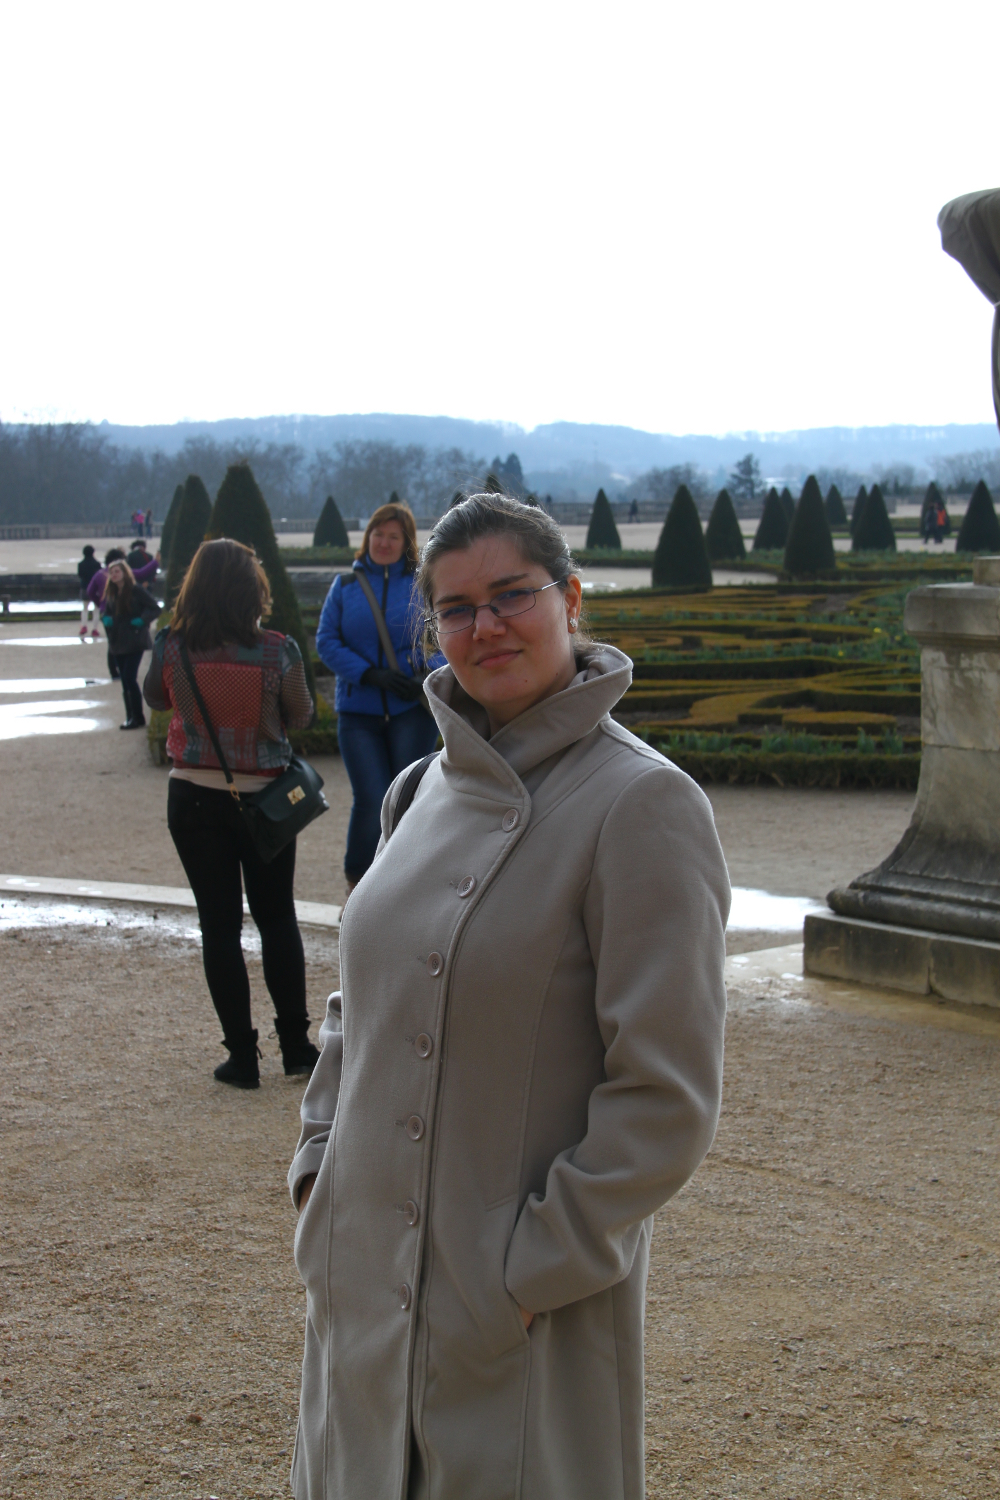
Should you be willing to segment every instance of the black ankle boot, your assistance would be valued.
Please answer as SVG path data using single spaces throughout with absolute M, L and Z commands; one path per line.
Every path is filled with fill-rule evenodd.
M 259 1074 L 258 1059 L 260 1055 L 257 1043 L 258 1034 L 256 1030 L 238 1042 L 232 1042 L 227 1039 L 223 1042 L 230 1052 L 230 1057 L 213 1071 L 216 1080 L 244 1089 L 255 1089 L 259 1087 Z
M 280 1041 L 285 1076 L 299 1075 L 310 1076 L 320 1056 L 319 1051 L 306 1036 L 294 1042 Z

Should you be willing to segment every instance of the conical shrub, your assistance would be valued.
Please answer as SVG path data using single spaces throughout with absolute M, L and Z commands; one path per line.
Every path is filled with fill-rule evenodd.
M 945 520 L 943 531 L 944 536 L 950 535 L 952 530 L 951 519 L 947 511 L 943 497 L 937 483 L 933 481 L 928 486 L 922 505 L 919 526 L 921 537 L 926 536 L 931 513 L 935 513 L 940 506 L 944 510 Z
M 960 528 L 956 544 L 956 552 L 985 552 L 1000 553 L 1000 527 L 991 495 L 984 481 L 980 479 L 974 490 Z
M 825 507 L 827 519 L 830 527 L 846 528 L 848 524 L 848 518 L 842 497 L 836 485 L 831 485 L 826 498 Z
M 706 546 L 710 560 L 717 561 L 746 558 L 746 548 L 733 503 L 727 490 L 723 488 L 719 493 L 712 510 L 705 534 Z
M 610 504 L 603 488 L 599 488 L 592 509 L 585 545 L 588 550 L 598 548 L 621 550 L 621 542 Z
M 167 563 L 166 604 L 172 605 L 178 593 L 185 574 L 194 555 L 208 531 L 212 512 L 212 505 L 202 480 L 196 475 L 189 475 L 185 482 L 172 536 L 170 556 Z
M 880 485 L 874 484 L 869 494 L 855 528 L 852 540 L 852 551 L 896 551 L 896 537 L 885 504 Z
M 173 497 L 165 518 L 161 533 L 159 550 L 161 559 L 161 567 L 165 574 L 169 564 L 170 553 L 178 515 L 184 491 L 184 486 L 179 484 L 175 489 Z
M 817 480 L 810 474 L 803 488 L 790 529 L 784 557 L 784 571 L 793 577 L 813 576 L 834 570 L 836 565 L 834 547 L 825 506 Z
M 712 570 L 703 532 L 695 503 L 687 486 L 681 484 L 675 495 L 662 529 L 654 555 L 652 574 L 652 586 L 706 590 L 712 587 Z
M 776 550 L 785 546 L 788 538 L 789 523 L 777 492 L 773 487 L 767 494 L 762 515 L 752 545 L 752 550 Z
M 851 514 L 849 528 L 853 538 L 868 498 L 868 492 L 863 484 L 859 489 L 854 501 Z
M 315 697 L 314 679 L 308 640 L 302 622 L 298 601 L 280 555 L 270 513 L 248 463 L 242 462 L 229 466 L 216 498 L 208 528 L 210 536 L 231 538 L 253 548 L 267 575 L 272 592 L 272 609 L 265 627 L 293 636 L 302 654 L 310 690 Z
M 786 486 L 782 491 L 780 497 L 780 502 L 784 511 L 789 527 L 794 517 L 795 509 L 795 502 L 788 488 Z
M 334 498 L 331 494 L 327 498 L 316 525 L 312 546 L 317 547 L 329 547 L 346 548 L 350 546 L 349 536 Z

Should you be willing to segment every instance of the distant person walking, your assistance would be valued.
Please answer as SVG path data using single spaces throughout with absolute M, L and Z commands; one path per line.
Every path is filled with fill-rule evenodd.
M 349 893 L 372 864 L 379 839 L 382 801 L 392 781 L 403 768 L 432 751 L 437 740 L 437 725 L 421 704 L 423 679 L 431 667 L 444 663 L 441 656 L 426 664 L 418 641 L 421 631 L 421 610 L 413 589 L 418 556 L 415 520 L 408 506 L 390 503 L 377 509 L 369 521 L 351 573 L 338 575 L 323 606 L 317 636 L 317 652 L 335 675 L 339 746 L 354 794 L 343 869 Z M 395 662 L 388 658 L 387 639 Z
M 145 525 L 145 534 L 147 538 L 152 538 L 153 532 L 153 511 L 151 507 L 145 513 L 144 523 Z
M 151 708 L 173 710 L 166 747 L 172 762 L 168 794 L 168 827 L 198 904 L 206 979 L 230 1057 L 214 1071 L 217 1080 L 241 1088 L 259 1087 L 257 1032 L 252 1025 L 249 983 L 241 946 L 243 916 L 241 876 L 251 914 L 261 936 L 264 978 L 276 1011 L 276 1024 L 286 1075 L 310 1074 L 319 1054 L 309 1040 L 304 954 L 294 908 L 295 839 L 267 863 L 261 859 L 225 777 L 183 665 L 182 646 L 186 648 L 196 682 L 241 797 L 263 789 L 289 765 L 292 752 L 285 728 L 308 726 L 314 712 L 301 655 L 293 638 L 262 628 L 272 602 L 267 576 L 251 550 L 234 540 L 204 541 L 189 567 L 175 605 L 172 624 L 157 635 L 143 693 Z
M 107 635 L 109 653 L 113 656 L 121 682 L 127 720 L 119 727 L 124 730 L 138 729 L 145 726 L 142 698 L 137 679 L 142 656 L 152 645 L 148 627 L 160 613 L 160 605 L 135 579 L 133 572 L 125 560 L 114 560 L 109 567 L 101 603 L 102 619 Z
M 80 637 L 85 638 L 88 633 L 88 625 L 93 639 L 99 639 L 99 632 L 96 625 L 96 613 L 99 602 L 89 596 L 88 588 L 94 576 L 101 571 L 100 563 L 96 559 L 93 545 L 88 544 L 83 547 L 82 558 L 77 567 L 82 599 Z

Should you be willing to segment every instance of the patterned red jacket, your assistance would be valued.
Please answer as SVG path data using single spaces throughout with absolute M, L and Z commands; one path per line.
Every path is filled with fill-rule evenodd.
M 230 770 L 247 774 L 277 774 L 288 765 L 292 752 L 285 728 L 304 728 L 312 721 L 313 705 L 299 648 L 292 638 L 273 631 L 262 631 L 255 646 L 228 645 L 206 651 L 189 653 L 194 673 Z M 168 628 L 158 632 L 153 646 L 152 661 L 142 689 L 146 701 L 153 709 L 175 709 L 167 736 L 167 752 L 175 766 L 222 769 L 180 662 L 179 640 Z

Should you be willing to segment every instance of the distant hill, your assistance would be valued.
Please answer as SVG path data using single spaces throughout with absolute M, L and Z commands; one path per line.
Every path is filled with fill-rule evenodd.
M 935 426 L 830 427 L 778 433 L 739 432 L 721 436 L 656 434 L 621 426 L 561 422 L 541 425 L 528 432 L 515 424 L 476 422 L 453 418 L 374 413 L 331 416 L 282 416 L 149 426 L 128 426 L 103 423 L 96 429 L 117 445 L 176 454 L 188 438 L 210 438 L 220 442 L 296 443 L 310 454 L 344 440 L 378 440 L 436 448 L 457 448 L 487 456 L 516 450 L 527 476 L 579 469 L 616 473 L 630 479 L 651 468 L 690 463 L 709 472 L 728 467 L 750 450 L 756 453 L 765 474 L 804 473 L 817 468 L 867 470 L 872 464 L 907 464 L 929 473 L 936 458 L 1000 447 L 1000 434 L 992 424 L 954 424 Z

